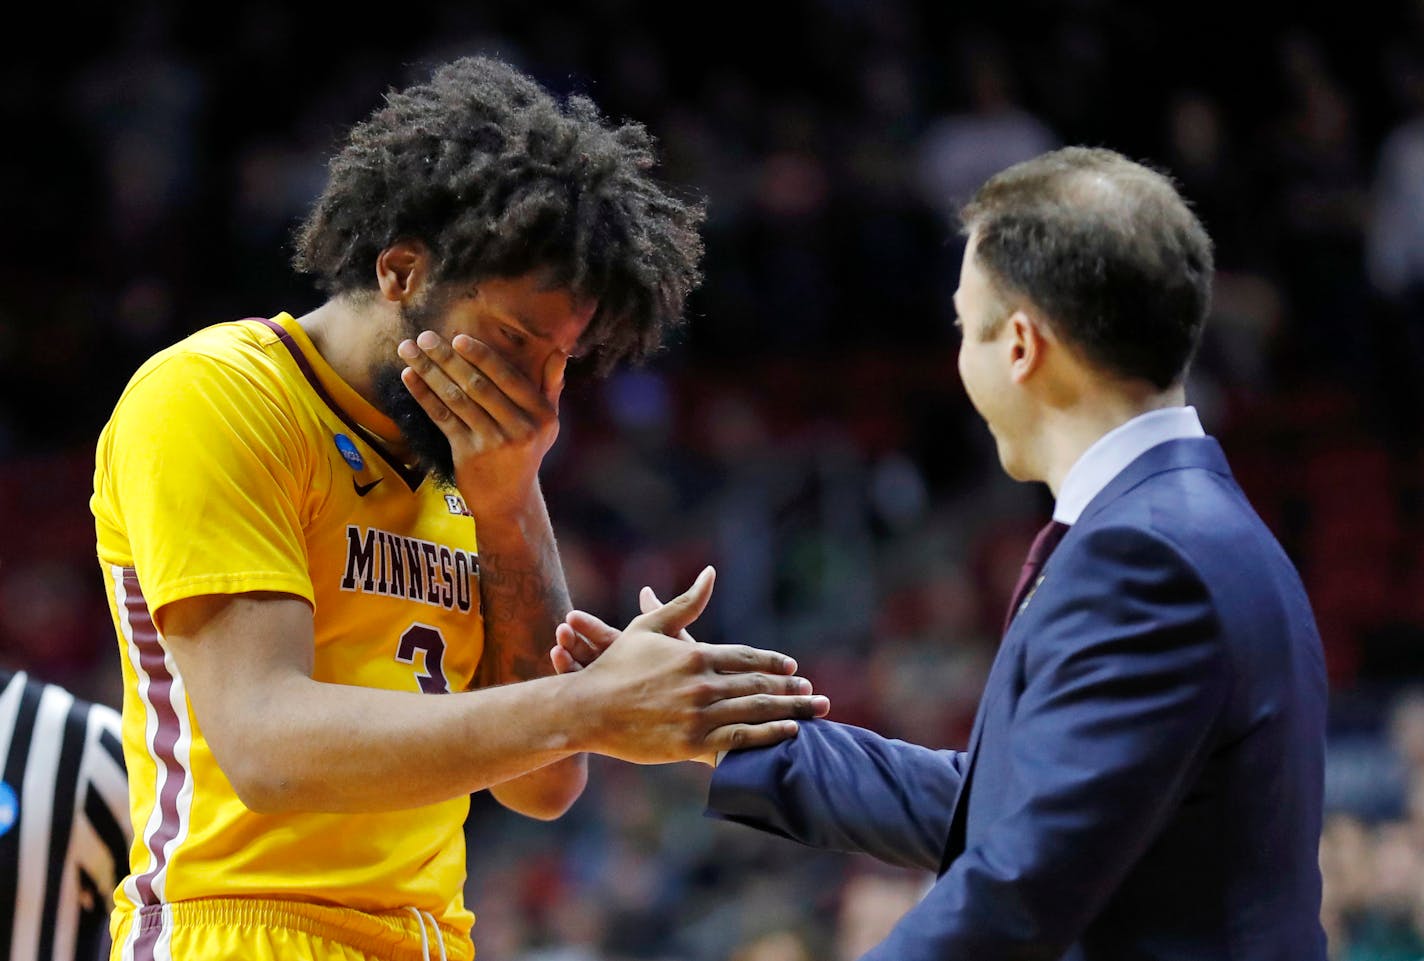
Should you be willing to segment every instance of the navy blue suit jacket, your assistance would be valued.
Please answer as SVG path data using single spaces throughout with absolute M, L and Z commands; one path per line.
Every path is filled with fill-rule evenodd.
M 776 747 L 729 753 L 713 775 L 708 812 L 819 847 L 867 853 L 886 861 L 941 872 L 930 892 L 866 958 L 875 961 L 1108 961 L 1324 961 L 1318 870 L 1326 683 L 1320 644 L 1306 596 L 1293 566 L 1244 498 L 1214 439 L 1171 440 L 1140 455 L 1090 503 L 1045 565 L 1041 582 L 1013 622 L 993 663 L 966 752 L 931 750 L 826 721 L 803 722 L 799 736 Z

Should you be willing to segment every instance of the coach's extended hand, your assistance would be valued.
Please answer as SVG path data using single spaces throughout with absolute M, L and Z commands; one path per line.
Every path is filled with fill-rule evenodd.
M 623 703 L 603 703 L 602 724 L 614 741 L 604 753 L 647 764 L 692 758 L 709 764 L 719 751 L 773 744 L 796 734 L 796 720 L 824 716 L 830 708 L 827 697 L 812 694 L 809 680 L 793 676 L 797 663 L 786 655 L 739 645 L 697 643 L 685 629 L 701 614 L 710 599 L 715 573 L 711 567 L 704 570 L 689 590 L 663 606 L 647 587 L 640 595 L 641 614 L 620 631 L 587 612 L 573 610 L 558 628 L 551 658 L 559 673 L 580 672 L 592 682 L 605 678 L 621 687 L 636 679 L 634 696 Z

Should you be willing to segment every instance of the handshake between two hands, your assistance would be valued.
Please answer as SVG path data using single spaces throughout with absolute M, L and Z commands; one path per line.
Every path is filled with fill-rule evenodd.
M 830 700 L 813 692 L 809 681 L 796 675 L 797 663 L 785 654 L 732 644 L 697 643 L 686 629 L 706 610 L 716 573 L 708 566 L 687 591 L 663 605 L 649 586 L 639 596 L 641 614 L 620 631 L 590 613 L 574 610 L 558 626 L 550 657 L 558 674 L 582 672 L 595 687 L 594 700 L 599 706 L 598 752 L 638 763 L 661 763 L 691 759 L 713 765 L 722 751 L 771 745 L 796 735 L 797 720 L 826 716 Z

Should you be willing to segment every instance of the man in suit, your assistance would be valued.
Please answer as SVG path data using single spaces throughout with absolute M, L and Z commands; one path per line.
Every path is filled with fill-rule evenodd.
M 731 752 L 715 770 L 708 803 L 713 814 L 822 848 L 863 852 L 894 863 L 939 871 L 934 887 L 863 961 L 1149 961 L 1324 961 L 1317 848 L 1321 825 L 1325 673 L 1313 616 L 1294 568 L 1234 482 L 1220 448 L 1185 404 L 1183 380 L 1208 311 L 1212 266 L 1210 239 L 1167 178 L 1109 151 L 1069 147 L 1010 168 L 988 181 L 963 212 L 968 241 L 955 300 L 964 334 L 958 366 L 970 400 L 985 419 L 1010 476 L 1047 483 L 1056 498 L 1054 520 L 1033 545 L 966 751 L 934 751 L 827 721 L 802 722 L 798 737 L 769 748 Z M 575 613 L 559 634 L 566 654 L 579 650 L 572 627 L 602 647 L 617 633 Z

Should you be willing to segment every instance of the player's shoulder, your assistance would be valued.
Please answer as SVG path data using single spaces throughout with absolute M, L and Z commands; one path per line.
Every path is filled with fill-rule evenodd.
M 306 390 L 304 377 L 282 339 L 290 336 L 279 322 L 256 318 L 222 323 L 201 329 L 152 356 L 134 373 L 117 400 L 109 425 L 125 422 L 146 433 L 177 420 L 201 422 L 214 416 L 216 411 L 244 410 L 257 417 L 264 412 L 283 422 L 298 414 L 303 406 L 295 398 Z
M 280 340 L 280 328 L 273 329 L 269 322 L 258 317 L 215 324 L 201 329 L 153 355 L 135 372 L 128 386 L 129 390 L 153 379 L 165 380 L 190 377 L 207 372 L 253 373 L 278 371 L 280 355 L 272 349 Z
M 137 444 L 150 448 L 161 443 L 186 444 L 217 431 L 224 434 L 244 433 L 274 445 L 300 433 L 305 406 L 299 399 L 305 383 L 281 341 L 285 329 L 274 322 L 254 319 L 217 324 L 196 332 L 151 357 L 133 375 L 118 398 L 98 442 L 98 461 L 105 464 L 116 443 Z

